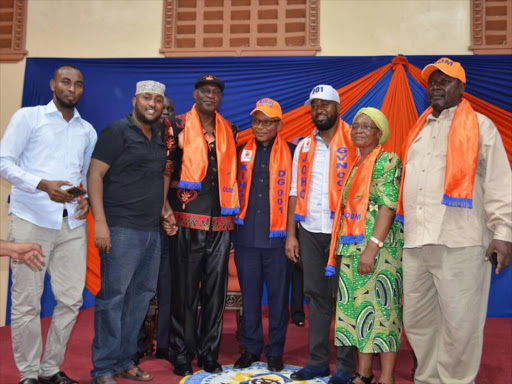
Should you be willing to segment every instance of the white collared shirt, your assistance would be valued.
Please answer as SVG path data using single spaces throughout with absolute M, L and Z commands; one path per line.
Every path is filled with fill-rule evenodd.
M 309 232 L 331 234 L 332 224 L 331 213 L 329 203 L 329 182 L 330 154 L 329 147 L 318 134 L 318 130 L 315 130 L 314 134 L 317 141 L 313 162 L 311 177 L 309 184 L 309 189 L 307 195 L 307 209 L 305 221 L 301 222 L 301 226 Z M 297 146 L 293 157 L 292 178 L 290 196 L 297 196 L 297 167 L 299 155 L 305 140 L 302 140 Z
M 87 189 L 86 178 L 91 156 L 97 139 L 96 132 L 90 123 L 82 119 L 75 108 L 72 120 L 67 122 L 51 100 L 46 106 L 29 107 L 18 110 L 12 117 L 0 144 L 0 176 L 12 184 L 9 212 L 36 225 L 47 228 L 61 230 L 63 216 L 63 210 L 67 209 L 70 228 L 75 228 L 83 224 L 84 220 L 74 219 L 77 203 L 76 199 L 69 203 L 59 203 L 51 201 L 47 193 L 37 189 L 37 186 L 42 179 L 68 181 L 77 186 L 81 183 Z M 63 189 L 70 188 L 63 185 Z

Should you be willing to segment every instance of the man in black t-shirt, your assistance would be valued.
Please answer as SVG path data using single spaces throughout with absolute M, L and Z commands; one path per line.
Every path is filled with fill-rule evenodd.
M 164 184 L 163 175 L 166 159 L 166 150 L 161 138 L 158 122 L 163 109 L 165 85 L 154 81 L 138 81 L 133 102 L 133 113 L 113 123 L 102 131 L 94 151 L 88 175 L 89 194 L 95 222 L 95 245 L 99 248 L 101 257 L 101 289 L 95 299 L 95 335 L 92 347 L 93 383 L 104 384 L 117 383 L 115 376 L 141 381 L 152 380 L 152 375 L 138 368 L 132 358 L 137 348 L 137 335 L 149 306 L 149 302 L 155 294 L 160 257 L 160 216 L 162 212 Z
M 157 287 L 158 314 L 156 336 L 156 346 L 155 357 L 161 359 L 168 359 L 169 341 L 169 330 L 171 295 L 169 282 L 171 278 L 170 273 L 169 244 L 169 238 L 163 229 L 161 229 L 161 255 Z M 153 345 L 148 345 L 148 337 L 143 324 L 139 333 L 137 343 L 138 344 L 137 351 L 133 359 L 137 364 L 146 354 L 150 355 L 152 351 Z M 159 123 L 163 131 L 166 127 L 164 120 L 174 117 L 174 102 L 169 97 L 165 96 L 163 110 L 159 120 Z

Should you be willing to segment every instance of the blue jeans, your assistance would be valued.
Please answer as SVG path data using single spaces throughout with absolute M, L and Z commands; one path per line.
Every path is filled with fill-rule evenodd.
M 95 317 L 94 321 L 95 335 L 92 346 L 92 356 L 93 368 L 91 375 L 93 379 L 109 374 L 117 374 L 133 367 L 134 363 L 131 357 L 137 352 L 137 336 L 148 310 L 150 300 L 155 296 L 160 257 L 160 231 L 146 231 L 117 227 L 110 228 L 112 246 L 110 253 L 101 252 L 101 289 L 95 299 Z

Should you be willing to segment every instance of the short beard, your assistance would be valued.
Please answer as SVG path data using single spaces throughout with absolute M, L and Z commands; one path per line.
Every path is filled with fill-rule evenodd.
M 327 116 L 327 118 L 324 122 L 320 123 L 315 120 L 313 120 L 314 123 L 316 127 L 319 131 L 325 131 L 329 130 L 334 126 L 338 119 L 338 115 L 330 115 L 332 116 Z
M 67 109 L 73 109 L 78 103 L 78 101 L 73 103 L 67 102 L 56 95 L 55 94 L 55 98 L 60 107 Z
M 156 117 L 153 119 L 147 119 L 144 114 L 139 111 L 137 107 L 136 109 L 135 107 L 134 112 L 136 119 L 137 120 L 144 124 L 152 125 L 158 121 L 159 121 L 160 117 L 161 116 Z

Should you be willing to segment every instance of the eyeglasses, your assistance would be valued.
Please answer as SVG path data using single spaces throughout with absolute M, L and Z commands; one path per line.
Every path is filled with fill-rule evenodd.
M 363 125 L 355 124 L 350 128 L 355 131 L 356 131 L 360 129 L 367 132 L 371 131 L 373 129 L 379 129 L 376 127 L 371 126 L 367 125 Z
M 275 120 L 268 119 L 262 120 L 256 119 L 258 118 L 254 118 L 250 121 L 252 122 L 252 126 L 258 126 L 261 124 L 265 127 L 270 127 L 271 125 L 280 121 L 279 119 Z
M 203 88 L 199 88 L 199 90 L 202 94 L 206 96 L 211 94 L 211 95 L 215 97 L 219 97 L 223 94 L 222 93 L 219 89 L 212 89 L 205 87 L 201 87 Z

